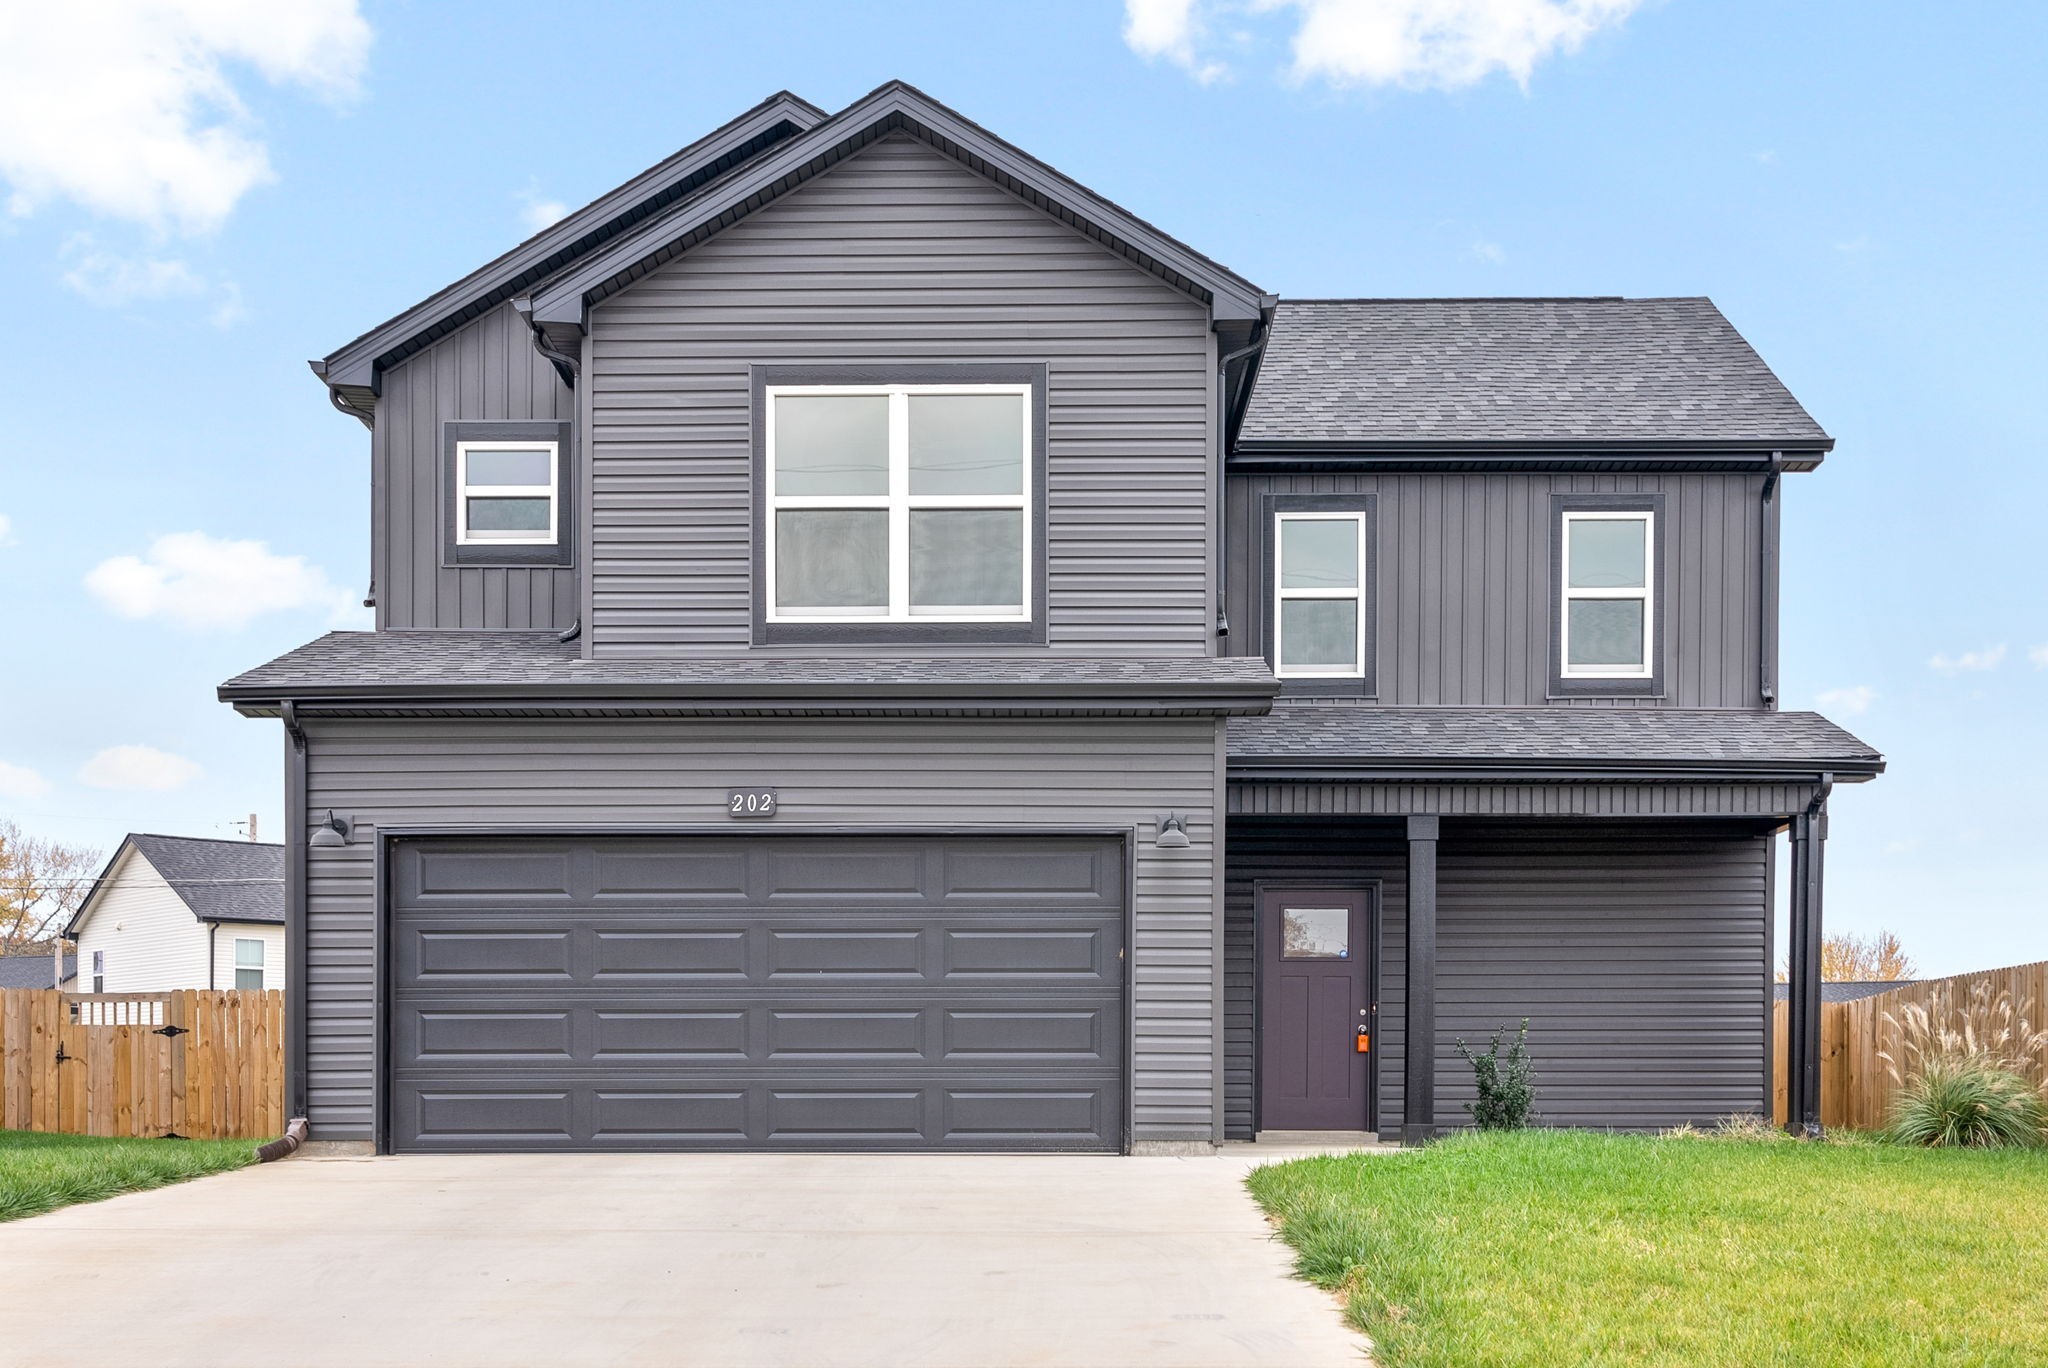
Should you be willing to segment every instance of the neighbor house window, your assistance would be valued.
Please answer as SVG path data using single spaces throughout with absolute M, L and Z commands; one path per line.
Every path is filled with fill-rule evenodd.
M 559 539 L 560 503 L 558 444 L 550 442 L 493 441 L 458 441 L 455 456 L 455 528 L 457 546 L 554 546 Z
M 234 942 L 235 958 L 235 987 L 239 990 L 260 990 L 264 988 L 265 942 L 256 938 L 236 938 Z
M 1035 468 L 1032 386 L 1019 384 L 770 385 L 765 389 L 765 616 L 768 623 L 890 624 L 1023 623 L 1031 619 Z
M 1282 678 L 1362 678 L 1365 669 L 1366 635 L 1366 519 L 1357 512 L 1300 511 L 1276 513 L 1273 574 L 1275 673 Z
M 1565 680 L 1650 680 L 1654 675 L 1656 518 L 1650 509 L 1583 509 L 1563 511 L 1561 525 L 1559 644 L 1560 675 Z
M 96 949 L 91 955 L 91 991 L 96 994 L 105 992 L 105 951 Z

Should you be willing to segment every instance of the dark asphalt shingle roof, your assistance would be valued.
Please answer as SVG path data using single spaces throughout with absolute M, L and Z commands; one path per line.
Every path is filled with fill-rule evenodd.
M 279 844 L 133 833 L 126 837 L 201 920 L 280 924 L 284 923 L 284 847 Z
M 1239 442 L 1309 441 L 1392 445 L 1442 443 L 1741 443 L 1813 449 L 1830 439 L 1712 302 L 1704 298 L 1582 299 L 1304 300 L 1279 303 Z
M 0 989 L 14 988 L 47 989 L 52 988 L 52 955 L 47 953 L 0 955 Z M 77 954 L 73 953 L 64 956 L 65 977 L 67 981 L 76 975 Z
M 994 686 L 1257 686 L 1273 682 L 1263 659 L 1192 657 L 1091 657 L 1047 653 L 1019 656 L 796 658 L 750 655 L 672 659 L 651 658 L 582 660 L 578 644 L 560 642 L 552 631 L 474 631 L 333 632 L 222 684 L 223 695 L 233 698 L 339 689 L 421 689 L 475 686 L 591 687 L 729 691 L 951 685 Z
M 1892 981 L 1862 981 L 1822 982 L 1822 1001 L 1829 1003 L 1857 1001 L 1914 985 L 1919 980 L 1896 980 Z M 1782 982 L 1775 982 L 1772 989 L 1774 1001 L 1786 1001 L 1789 997 L 1789 985 Z
M 1345 760 L 1366 764 L 1408 765 L 1431 762 L 1626 766 L 1631 765 L 1794 764 L 1817 768 L 1870 768 L 1882 759 L 1867 743 L 1812 712 L 1587 708 L 1405 708 L 1355 704 L 1282 701 L 1266 716 L 1231 718 L 1228 724 L 1230 761 Z

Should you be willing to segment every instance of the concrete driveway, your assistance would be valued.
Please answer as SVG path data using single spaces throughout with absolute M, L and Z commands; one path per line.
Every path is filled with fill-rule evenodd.
M 1365 1342 L 1343 1326 L 1334 1299 L 1288 1276 L 1289 1256 L 1240 1185 L 1255 1156 L 1241 1148 L 1214 1157 L 768 1156 L 302 1158 L 0 1225 L 0 1354 L 9 1364 L 296 1365 L 650 1365 L 933 1368 L 1273 1365 L 1277 1368 L 1360 1368 Z

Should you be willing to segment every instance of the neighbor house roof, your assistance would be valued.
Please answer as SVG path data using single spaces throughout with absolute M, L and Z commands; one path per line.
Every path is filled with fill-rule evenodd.
M 1239 451 L 1325 446 L 1364 450 L 1493 447 L 1744 447 L 1820 453 L 1833 445 L 1827 435 L 1708 298 L 1563 298 L 1284 300 L 1278 305 L 1238 444 Z
M 1232 770 L 1528 771 L 1532 770 L 1729 772 L 1771 771 L 1834 772 L 1846 779 L 1880 772 L 1884 758 L 1865 742 L 1812 712 L 1540 707 L 1508 708 L 1386 707 L 1353 703 L 1282 701 L 1265 716 L 1232 718 L 1227 729 Z
M 740 654 L 686 658 L 581 658 L 578 646 L 549 631 L 333 632 L 220 685 L 220 697 L 247 712 L 269 712 L 287 698 L 331 712 L 354 703 L 385 712 L 409 704 L 439 712 L 466 701 L 499 713 L 522 705 L 551 710 L 568 699 L 638 709 L 734 715 L 776 715 L 887 710 L 898 707 L 923 713 L 1010 710 L 1157 714 L 1264 710 L 1279 686 L 1260 658 L 1078 656 L 1055 653 L 945 657 L 781 657 Z
M 1825 982 L 1821 985 L 1823 1002 L 1832 1003 L 1857 1001 L 1915 985 L 1919 980 L 1891 980 L 1887 981 L 1857 981 Z M 1773 1001 L 1787 1001 L 1789 996 L 1789 985 L 1783 982 L 1775 982 L 1772 986 Z
M 279 844 L 131 832 L 124 838 L 69 925 L 67 935 L 82 927 L 128 850 L 139 853 L 200 921 L 281 924 L 285 921 L 283 888 L 284 847 Z
M 0 989 L 15 988 L 47 989 L 56 986 L 52 982 L 53 955 L 47 953 L 19 953 L 0 956 Z M 64 981 L 71 981 L 75 976 L 78 956 L 73 953 L 64 955 Z

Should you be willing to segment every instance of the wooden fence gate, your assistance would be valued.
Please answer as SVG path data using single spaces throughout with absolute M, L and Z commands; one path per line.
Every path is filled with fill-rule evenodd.
M 181 991 L 135 994 L 69 994 L 52 990 L 0 989 L 0 1128 L 116 1137 L 255 1138 L 275 1136 L 284 1129 L 282 991 Z

